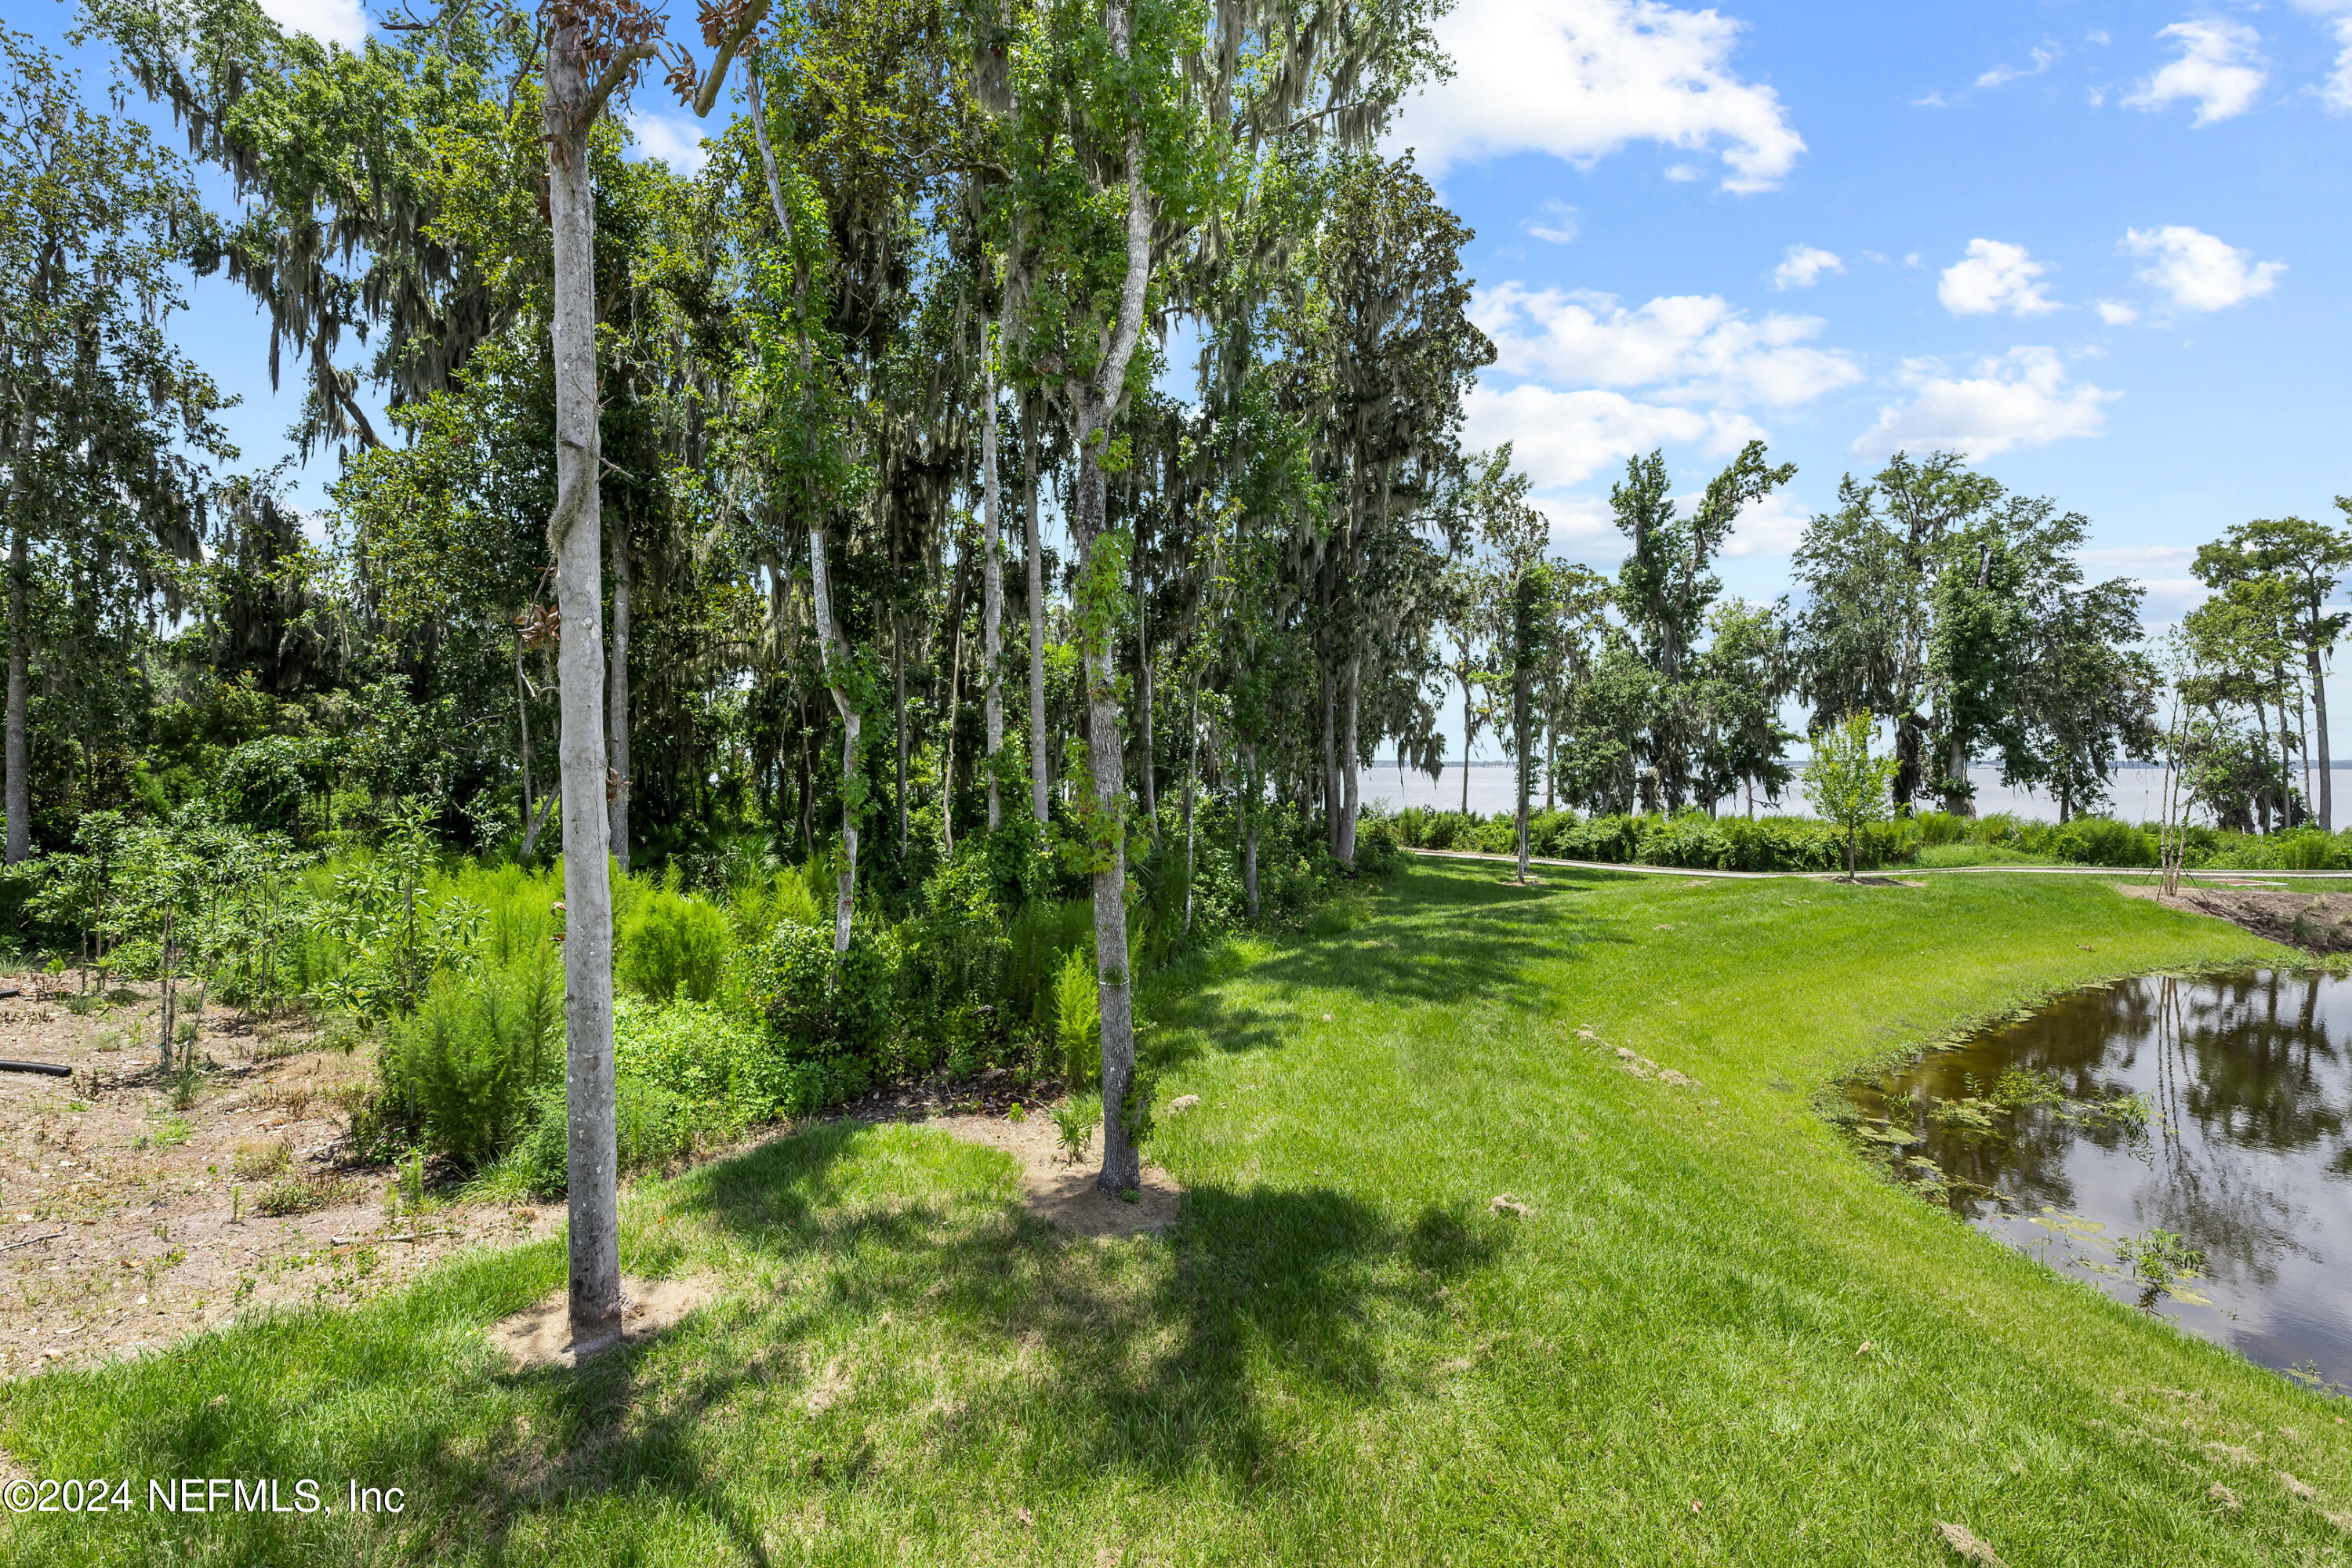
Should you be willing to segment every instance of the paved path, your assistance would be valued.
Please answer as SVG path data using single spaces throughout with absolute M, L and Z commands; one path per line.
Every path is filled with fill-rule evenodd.
M 1592 862 L 1530 857 L 1530 865 L 1608 872 L 1727 879 L 1766 879 L 1777 878 L 1830 879 L 1841 876 L 1834 872 L 1798 871 L 1753 872 L 1621 863 Z M 1986 874 L 2086 876 L 2154 880 L 2158 874 L 2153 868 L 2064 866 L 2002 865 L 1980 867 L 1929 868 L 1912 866 L 1879 868 L 1868 874 L 1915 876 Z M 2265 881 L 2301 879 L 2319 879 L 2352 881 L 2352 871 L 2233 871 L 2210 869 L 2183 872 L 2184 881 Z M 1409 852 L 1428 858 L 1516 863 L 1513 855 L 1418 848 Z

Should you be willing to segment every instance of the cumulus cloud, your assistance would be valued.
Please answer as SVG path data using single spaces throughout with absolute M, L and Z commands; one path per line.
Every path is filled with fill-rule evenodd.
M 1801 244 L 1790 246 L 1784 258 L 1771 275 L 1775 289 L 1812 287 L 1824 272 L 1844 272 L 1842 258 L 1825 249 Z
M 1497 391 L 1481 384 L 1465 398 L 1465 437 L 1477 448 L 1512 441 L 1515 459 L 1540 491 L 1576 485 L 1633 456 L 1668 445 L 1698 445 L 1709 452 L 1727 456 L 1765 433 L 1744 415 L 1639 401 L 1617 391 L 1591 388 L 1566 392 L 1530 384 Z
M 323 41 L 354 50 L 369 36 L 369 20 L 358 0 L 260 0 L 260 9 L 284 30 L 292 33 L 305 33 Z
M 2028 68 L 2005 64 L 1995 67 L 1980 74 L 1974 85 L 1980 89 L 1994 89 L 2011 81 L 2042 74 L 2063 56 L 2063 51 L 2053 44 L 2045 44 L 2030 50 L 2032 64 Z
M 2064 438 L 2103 434 L 2105 404 L 2119 395 L 2087 384 L 2070 384 L 2064 363 L 2054 350 L 2046 346 L 2020 346 L 1979 363 L 1972 375 L 1953 374 L 1939 360 L 1906 361 L 1904 375 L 1912 395 L 1885 407 L 1877 422 L 1851 445 L 1855 455 L 1873 458 L 1897 450 L 1957 449 L 1977 461 L 2019 446 L 2038 446 Z
M 2138 274 L 2141 280 L 2165 292 L 2177 309 L 2210 313 L 2271 292 L 2286 264 L 2277 261 L 2253 263 L 2252 253 L 2191 226 L 2174 225 L 2145 230 L 2129 229 L 2117 247 L 2124 254 L 2151 258 L 2151 264 Z
M 1805 146 L 1773 89 L 1740 79 L 1729 64 L 1741 25 L 1712 9 L 1685 10 L 1654 0 L 1485 0 L 1454 8 L 1437 21 L 1436 37 L 1457 68 L 1452 79 L 1433 85 L 1405 107 L 1391 142 L 1416 147 L 1432 179 L 1456 164 L 1522 152 L 1544 152 L 1583 167 L 1635 142 L 1652 141 L 1722 162 L 1722 188 L 1739 193 L 1769 189 L 1784 178 Z M 1698 174 L 1686 161 L 1668 173 Z
M 2044 292 L 2045 285 L 2037 280 L 2048 270 L 2045 265 L 2032 260 L 2024 247 L 1977 237 L 1969 243 L 1966 258 L 1943 271 L 1937 295 L 1947 309 L 1956 315 L 2010 313 L 2021 317 L 2047 313 L 2059 308 Z
M 646 158 L 663 161 L 677 174 L 690 176 L 698 174 L 707 163 L 709 154 L 703 143 L 701 129 L 696 123 L 674 117 L 630 110 L 625 119 L 640 153 Z
M 1612 295 L 1586 290 L 1532 289 L 1508 281 L 1475 297 L 1472 316 L 1496 345 L 1501 374 L 1605 387 L 1652 388 L 1659 403 L 1788 406 L 1859 380 L 1863 372 L 1848 353 L 1810 346 L 1823 326 L 1821 318 L 1774 313 L 1753 320 L 1717 296 L 1663 296 L 1629 310 Z
M 2157 37 L 2172 42 L 2179 56 L 2139 84 L 2121 100 L 2127 107 L 2153 111 L 2184 100 L 2198 104 L 2192 124 L 2200 127 L 2234 117 L 2250 108 L 2266 81 L 2266 71 L 2258 52 L 2261 38 L 2252 27 L 2222 17 L 2182 21 L 2161 29 Z
M 1786 490 L 1777 490 L 1742 509 L 1724 552 L 1728 556 L 1781 555 L 1792 552 L 1801 543 L 1810 518 L 1807 509 Z
M 2096 302 L 2095 308 L 2103 322 L 2110 326 L 2130 325 L 2139 318 L 2137 308 L 2126 301 L 2112 300 L 2101 300 Z
M 1574 206 L 1557 200 L 1545 202 L 1542 213 L 1527 220 L 1523 226 L 1533 237 L 1550 243 L 1564 245 L 1576 240 L 1579 233 Z

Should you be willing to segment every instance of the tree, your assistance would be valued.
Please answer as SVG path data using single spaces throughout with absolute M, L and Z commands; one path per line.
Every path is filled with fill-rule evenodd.
M 1872 748 L 1875 722 L 1868 713 L 1858 711 L 1816 731 L 1812 739 L 1813 755 L 1804 773 L 1804 794 L 1817 814 L 1845 835 L 1848 881 L 1855 879 L 1860 831 L 1871 823 L 1887 820 L 1894 815 L 1888 789 L 1900 763 L 1894 756 L 1874 756 Z
M 65 576 L 104 574 L 120 583 L 152 574 L 163 558 L 194 559 L 198 552 L 206 458 L 235 456 L 214 417 L 224 402 L 212 382 L 171 344 L 165 324 L 183 303 L 177 278 L 205 216 L 186 171 L 136 127 L 89 111 L 79 100 L 74 79 L 22 35 L 0 26 L 6 80 L 0 88 L 0 528 L 5 528 L 7 646 L 5 770 L 7 864 L 30 854 L 33 805 L 29 742 L 36 584 L 43 557 L 54 554 Z
M 2207 584 L 2226 592 L 2231 585 L 2266 580 L 2282 587 L 2289 618 L 2287 636 L 2305 663 L 2305 688 L 2313 710 L 2315 746 L 2305 754 L 2317 766 L 2317 809 L 2322 830 L 2332 831 L 2332 772 L 2324 663 L 2352 618 L 2352 614 L 2326 608 L 2352 563 L 2352 528 L 2335 528 L 2293 516 L 2282 519 L 2261 519 L 2236 525 L 2221 540 L 2200 548 L 2193 571 Z M 2352 505 L 2338 501 L 2352 517 Z

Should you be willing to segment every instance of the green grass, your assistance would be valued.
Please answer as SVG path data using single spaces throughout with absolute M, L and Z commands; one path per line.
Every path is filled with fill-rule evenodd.
M 1162 1093 L 1202 1100 L 1163 1123 L 1157 1154 L 1189 1189 L 1180 1226 L 1164 1237 L 1071 1241 L 1024 1215 L 1009 1159 L 924 1128 L 824 1126 L 636 1193 L 625 1212 L 625 1260 L 637 1273 L 712 1272 L 722 1299 L 667 1336 L 571 1373 L 504 1371 L 479 1331 L 562 1282 L 554 1244 L 464 1259 L 368 1308 L 256 1321 L 140 1363 L 0 1388 L 0 1440 L 26 1470 L 57 1475 L 304 1477 L 410 1489 L 399 1519 L 250 1515 L 9 1520 L 0 1552 L 14 1563 L 1951 1563 L 1934 1521 L 1965 1523 L 2012 1564 L 2336 1562 L 2352 1542 L 2322 1510 L 2352 1509 L 2352 1435 L 2331 1403 L 2045 1270 L 1872 1177 L 1809 1106 L 1833 1075 L 2063 988 L 2137 971 L 2284 956 L 2235 929 L 2116 896 L 2096 879 L 1941 878 L 1920 889 L 1559 874 L 1520 890 L 1487 864 L 1409 867 L 1351 931 L 1299 945 L 1242 945 L 1155 988 Z M 1699 1079 L 1696 1091 L 1615 1071 L 1619 1044 Z
M 1927 868 L 1969 868 L 2002 865 L 2043 866 L 2063 864 L 2052 858 L 2033 855 L 2007 847 L 1966 843 L 1924 846 L 1919 849 L 1917 865 Z

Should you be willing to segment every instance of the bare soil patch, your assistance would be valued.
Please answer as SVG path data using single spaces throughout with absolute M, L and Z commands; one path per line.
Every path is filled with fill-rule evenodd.
M 1181 1189 L 1164 1171 L 1146 1162 L 1134 1202 L 1103 1192 L 1096 1185 L 1102 1129 L 1097 1123 L 1089 1152 L 1074 1165 L 1062 1159 L 1058 1131 L 1049 1113 L 1038 1110 L 1017 1123 L 1003 1116 L 949 1115 L 930 1121 L 957 1137 L 1005 1151 L 1021 1162 L 1024 1204 L 1033 1213 L 1081 1237 L 1123 1236 L 1167 1228 L 1178 1218 Z
M 2148 899 L 2168 907 L 2226 920 L 2259 936 L 2313 952 L 2352 952 L 2352 892 L 2301 892 L 2255 887 L 2201 886 L 2184 882 L 2177 898 L 2164 899 L 2159 886 L 2149 884 L 2117 884 L 2116 889 L 2127 896 Z
M 624 1277 L 625 1305 L 620 1329 L 589 1340 L 574 1342 L 568 1321 L 568 1291 L 560 1289 L 528 1310 L 499 1321 L 488 1331 L 492 1343 L 506 1352 L 520 1370 L 572 1366 L 606 1351 L 643 1342 L 672 1327 L 718 1295 L 716 1281 L 698 1276 L 682 1279 L 649 1280 Z
M 358 1301 L 468 1246 L 534 1239 L 562 1228 L 563 1205 L 446 1205 L 395 1222 L 384 1202 L 393 1173 L 346 1159 L 344 1115 L 374 1078 L 368 1049 L 323 1048 L 307 1026 L 257 1018 L 207 1006 L 194 1049 L 203 1071 L 192 1103 L 174 1108 L 170 1082 L 156 1076 L 156 1016 L 151 986 L 126 987 L 84 1014 L 67 1005 L 68 991 L 39 989 L 40 976 L 8 976 L 26 995 L 0 1002 L 0 1058 L 65 1063 L 72 1079 L 0 1073 L 0 1247 L 25 1242 L 0 1254 L 0 1378 L 22 1377 L 47 1367 L 85 1364 L 163 1345 L 256 1308 Z M 320 1206 L 274 1216 L 258 1211 L 267 1206 Z
M 1009 1071 L 998 1068 L 969 1081 L 925 1080 L 890 1084 L 844 1110 L 848 1118 L 871 1121 L 910 1121 L 937 1126 L 957 1137 L 1003 1150 L 1021 1163 L 1024 1205 L 1033 1212 L 1063 1228 L 1082 1236 L 1122 1236 L 1165 1229 L 1176 1221 L 1182 1188 L 1162 1170 L 1146 1161 L 1135 1202 L 1101 1192 L 1096 1185 L 1102 1128 L 1098 1122 L 1087 1149 L 1094 1157 L 1067 1164 L 1060 1153 L 1058 1129 L 1049 1110 L 1053 1096 L 1019 1089 Z M 1171 1102 L 1170 1114 L 1189 1108 Z M 1024 1119 L 1012 1120 L 1015 1107 Z M 1178 1097 L 1196 1105 L 1197 1097 Z

